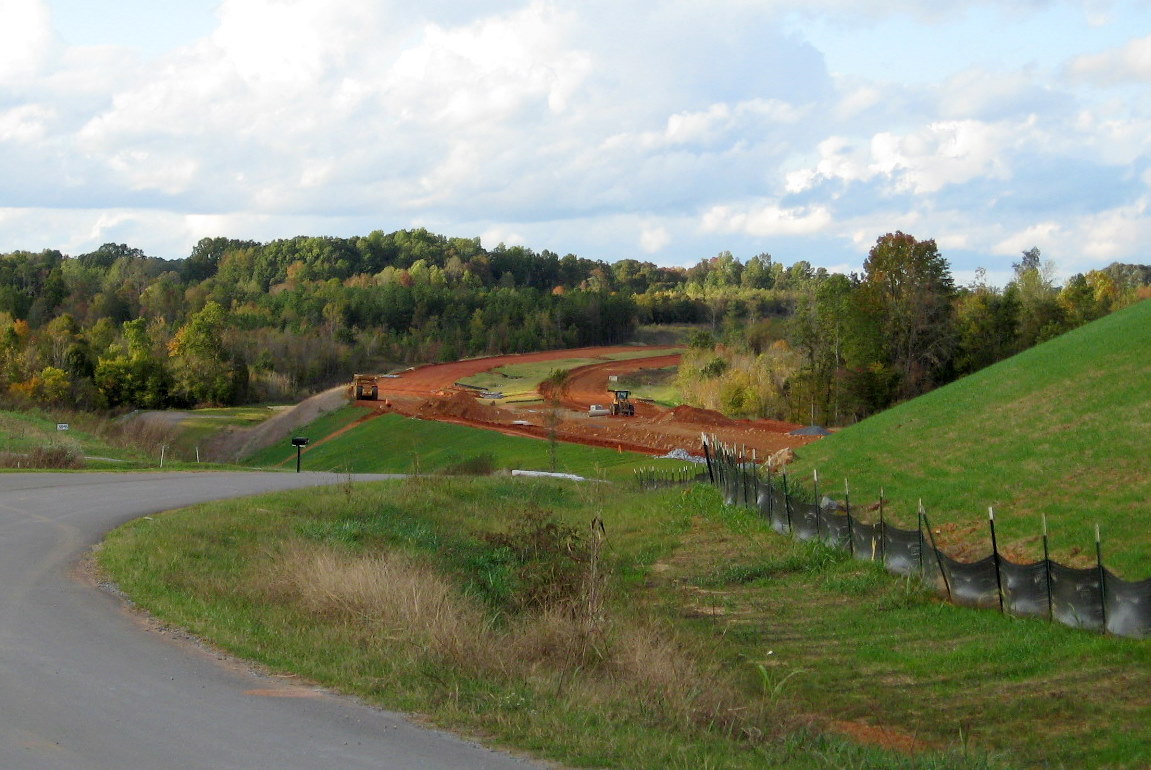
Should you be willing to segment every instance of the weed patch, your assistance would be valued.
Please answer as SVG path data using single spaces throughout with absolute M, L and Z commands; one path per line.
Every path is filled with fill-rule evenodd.
M 57 446 L 37 447 L 24 454 L 7 452 L 0 453 L 0 467 L 9 468 L 36 469 L 71 470 L 85 468 L 85 460 L 80 451 L 75 447 L 55 445 Z

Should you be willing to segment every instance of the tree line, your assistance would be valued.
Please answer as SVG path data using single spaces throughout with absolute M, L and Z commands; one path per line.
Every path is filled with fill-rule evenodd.
M 0 253 L 0 396 L 17 402 L 74 404 L 93 409 L 156 408 L 294 398 L 316 388 L 346 380 L 351 371 L 398 363 L 452 360 L 467 356 L 625 342 L 641 324 L 697 324 L 703 327 L 682 376 L 685 389 L 735 414 L 790 417 L 809 401 L 830 421 L 851 419 L 965 373 L 1123 304 L 1151 277 L 1143 266 L 1114 265 L 1056 287 L 1036 251 L 1025 254 L 1014 282 L 1003 291 L 980 283 L 956 289 L 935 244 L 898 233 L 880 238 L 861 276 L 834 275 L 803 260 L 786 267 L 763 253 L 743 262 L 726 252 L 683 270 L 625 258 L 613 263 L 501 244 L 489 251 L 475 238 L 450 238 L 419 229 L 349 238 L 302 237 L 265 242 L 205 237 L 185 259 L 162 260 L 124 244 L 109 244 L 73 257 L 54 251 Z
M 709 334 L 697 334 L 679 372 L 680 389 L 689 400 L 741 417 L 764 417 L 836 425 L 847 424 L 980 369 L 1140 299 L 1151 297 L 1151 266 L 1117 264 L 1071 277 L 1063 286 L 1057 285 L 1052 265 L 1042 260 L 1038 247 L 1023 252 L 1007 287 L 990 286 L 982 269 L 970 285 L 956 286 L 948 264 L 935 243 L 897 231 L 878 238 L 859 274 L 845 275 L 800 270 L 795 278 L 801 287 L 788 294 L 788 309 L 773 319 L 730 308 L 747 290 L 720 258 L 718 270 L 728 274 L 728 291 L 712 295 L 729 306 L 722 325 Z

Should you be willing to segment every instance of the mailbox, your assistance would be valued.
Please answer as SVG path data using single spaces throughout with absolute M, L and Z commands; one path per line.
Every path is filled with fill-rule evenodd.
M 301 469 L 301 458 L 302 448 L 309 443 L 309 439 L 306 437 L 301 437 L 297 436 L 292 438 L 291 443 L 297 450 L 297 463 L 296 472 L 299 473 Z

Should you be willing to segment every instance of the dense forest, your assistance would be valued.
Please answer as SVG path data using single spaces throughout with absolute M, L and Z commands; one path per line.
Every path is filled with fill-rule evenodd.
M 262 243 L 223 238 L 203 238 L 185 259 L 163 260 L 122 244 L 107 244 L 90 253 L 70 257 L 57 251 L 0 253 L 0 396 L 12 403 L 69 404 L 91 409 L 156 408 L 296 398 L 310 390 L 347 379 L 351 372 L 402 362 L 441 361 L 476 355 L 625 342 L 645 324 L 697 324 L 679 381 L 689 398 L 740 416 L 813 417 L 829 423 L 847 422 L 970 372 L 1147 295 L 1151 267 L 1115 264 L 1056 286 L 1037 249 L 1024 253 L 1010 285 L 1001 289 L 980 281 L 958 288 L 935 244 L 899 232 L 879 238 L 859 276 L 832 275 L 801 260 L 787 268 L 765 253 L 743 262 L 726 252 L 684 270 L 628 259 L 610 263 L 516 246 L 484 249 L 478 239 L 450 238 L 419 229 L 352 238 L 300 237 Z

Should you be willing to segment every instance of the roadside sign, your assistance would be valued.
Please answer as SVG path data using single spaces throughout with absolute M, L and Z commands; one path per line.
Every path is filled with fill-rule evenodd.
M 56 427 L 58 431 L 67 431 L 70 427 L 68 423 L 58 423 Z

